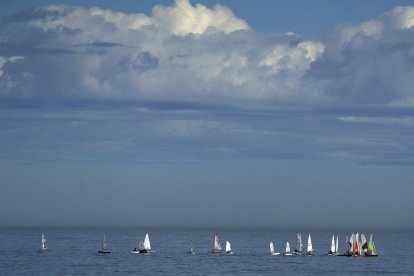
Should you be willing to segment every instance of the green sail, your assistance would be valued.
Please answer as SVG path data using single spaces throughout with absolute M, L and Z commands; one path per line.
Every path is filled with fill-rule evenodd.
M 370 252 L 374 252 L 373 245 L 372 241 L 371 243 L 370 241 L 368 244 L 368 249 Z

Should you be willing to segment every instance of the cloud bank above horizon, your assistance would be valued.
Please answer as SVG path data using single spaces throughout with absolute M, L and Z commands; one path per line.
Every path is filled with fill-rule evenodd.
M 115 12 L 109 9 L 54 5 L 28 9 L 0 19 L 0 96 L 2 112 L 1 159 L 92 161 L 204 160 L 233 158 L 262 159 L 332 159 L 349 160 L 361 164 L 414 165 L 413 123 L 414 89 L 414 50 L 414 6 L 396 7 L 384 14 L 356 25 L 349 24 L 337 26 L 319 39 L 306 39 L 294 33 L 258 33 L 226 7 L 220 5 L 209 7 L 186 0 L 177 0 L 170 6 L 155 5 L 151 14 Z
M 123 100 L 175 101 L 231 104 L 237 102 L 270 102 L 289 105 L 374 104 L 393 106 L 414 106 L 414 69 L 411 65 L 414 59 L 411 40 L 414 41 L 414 6 L 397 7 L 377 18 L 355 25 L 338 26 L 319 40 L 302 38 L 299 34 L 285 33 L 261 34 L 251 29 L 248 23 L 234 15 L 230 9 L 220 5 L 210 8 L 200 4 L 193 5 L 187 0 L 176 0 L 172 6 L 155 6 L 150 16 L 140 13 L 123 13 L 105 9 L 54 5 L 25 10 L 1 19 L 0 38 L 0 97 L 3 102 L 33 101 L 51 103 L 61 103 L 65 101 Z

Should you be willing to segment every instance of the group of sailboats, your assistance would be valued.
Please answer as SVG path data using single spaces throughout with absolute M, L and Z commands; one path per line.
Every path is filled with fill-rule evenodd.
M 303 245 L 301 235 L 301 233 L 297 233 L 295 249 L 293 253 L 291 252 L 290 245 L 288 241 L 286 242 L 285 251 L 283 254 L 284 256 L 301 255 L 302 255 L 303 249 Z M 306 255 L 313 255 L 313 250 L 311 238 L 310 233 L 308 237 L 307 251 Z M 280 255 L 280 253 L 275 251 L 275 246 L 273 242 L 271 241 L 269 245 L 270 249 L 270 251 L 269 255 L 276 256 Z
M 346 250 L 343 256 L 357 256 L 372 257 L 376 257 L 378 256 L 373 239 L 372 233 L 368 242 L 364 234 L 356 232 L 354 232 L 348 239 L 348 233 L 346 236 L 346 246 L 347 244 Z
M 366 257 L 376 257 L 378 256 L 373 239 L 372 233 L 368 242 L 364 234 L 360 233 L 354 232 L 349 238 L 347 233 L 346 236 L 346 249 L 343 255 L 339 253 L 339 249 L 338 234 L 336 237 L 336 242 L 334 236 L 332 237 L 331 248 L 327 255 L 338 256 L 348 256 L 359 257 L 357 256 Z
M 211 253 L 222 253 L 222 248 L 221 243 L 220 243 L 218 234 L 216 233 L 214 236 L 213 247 L 211 251 Z M 226 245 L 225 250 L 226 255 L 232 255 L 233 253 L 232 248 L 231 250 L 231 245 L 229 241 L 226 241 Z
M 338 234 L 335 238 L 333 234 L 330 249 L 327 255 L 336 256 L 355 256 L 374 257 L 378 256 L 373 239 L 372 233 L 369 238 L 371 239 L 367 240 L 364 234 L 355 232 L 349 237 L 346 234 L 346 249 L 343 255 L 339 253 L 339 243 Z M 288 240 L 286 243 L 285 252 L 283 252 L 283 256 L 302 255 L 303 247 L 301 233 L 297 233 L 296 238 L 296 244 L 294 252 L 292 252 Z M 153 253 L 148 233 L 146 233 L 144 240 L 139 242 L 138 247 L 134 248 L 130 253 L 144 254 Z M 222 253 L 223 251 L 218 234 L 214 235 L 213 247 L 210 253 Z M 105 233 L 102 240 L 102 248 L 98 252 L 104 254 L 113 252 L 108 247 L 108 245 Z M 46 238 L 44 233 L 42 232 L 40 248 L 40 252 L 45 253 L 48 249 Z M 306 251 L 306 255 L 310 256 L 314 255 L 311 237 L 309 233 Z M 276 252 L 275 245 L 271 240 L 269 247 L 270 251 L 269 255 L 276 256 L 281 255 L 281 252 Z M 233 253 L 230 242 L 226 240 L 225 253 L 227 255 L 232 255 Z M 194 245 L 192 241 L 188 253 L 195 254 Z

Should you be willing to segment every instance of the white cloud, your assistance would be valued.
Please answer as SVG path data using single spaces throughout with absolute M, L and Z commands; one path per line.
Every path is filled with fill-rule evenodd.
M 153 16 L 159 27 L 167 30 L 174 35 L 181 35 L 195 34 L 200 35 L 205 33 L 208 31 L 222 31 L 227 33 L 239 30 L 246 30 L 250 28 L 245 21 L 235 17 L 231 10 L 223 6 L 217 5 L 214 9 L 210 9 L 203 5 L 199 4 L 192 6 L 189 0 L 176 0 L 174 5 L 170 7 L 160 6 L 155 6 L 153 10 Z
M 384 16 L 385 18 L 390 20 L 395 28 L 408 29 L 412 28 L 414 25 L 414 7 L 410 6 L 405 6 L 407 7 L 397 7 L 392 10 Z
M 266 54 L 264 58 L 260 63 L 260 65 L 269 67 L 272 73 L 287 72 L 292 73 L 299 76 L 305 72 L 309 69 L 311 63 L 318 59 L 323 53 L 324 49 L 324 45 L 322 43 L 311 41 L 306 41 L 300 43 L 293 47 L 286 44 L 279 44 L 274 47 Z
M 410 117 L 405 117 L 401 118 L 395 117 L 370 117 L 346 116 L 337 118 L 341 121 L 353 123 L 357 123 L 378 124 L 394 124 L 410 126 L 414 125 L 414 118 Z
M 53 5 L 34 9 L 27 13 L 25 17 L 8 18 L 7 26 L 0 27 L 0 39 L 6 45 L 11 45 L 6 53 L 0 52 L 0 97 L 43 99 L 95 99 L 201 101 L 224 103 L 255 100 L 294 104 L 347 103 L 360 103 L 400 105 L 414 98 L 414 69 L 411 65 L 414 59 L 414 52 L 410 46 L 414 38 L 413 27 L 414 7 L 398 7 L 383 15 L 359 24 L 339 27 L 321 40 L 306 40 L 295 34 L 259 34 L 254 32 L 245 21 L 237 17 L 228 8 L 218 5 L 212 8 L 199 4 L 192 5 L 189 0 L 177 0 L 172 6 L 155 6 L 151 14 L 115 12 L 109 9 L 60 6 Z M 12 56 L 25 56 L 24 60 L 15 63 Z
M 25 58 L 26 57 L 18 56 L 9 56 L 11 57 L 0 56 L 0 77 L 2 76 L 3 72 L 2 68 L 4 67 L 7 62 L 16 62 Z

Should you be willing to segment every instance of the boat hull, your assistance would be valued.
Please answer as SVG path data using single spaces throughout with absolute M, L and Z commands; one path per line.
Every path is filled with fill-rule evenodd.
M 113 253 L 109 250 L 99 250 L 98 253 L 105 254 Z
M 136 254 L 150 254 L 155 253 L 155 251 L 149 250 L 131 250 L 131 253 Z

